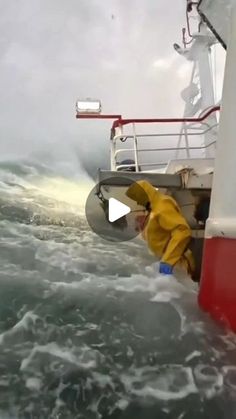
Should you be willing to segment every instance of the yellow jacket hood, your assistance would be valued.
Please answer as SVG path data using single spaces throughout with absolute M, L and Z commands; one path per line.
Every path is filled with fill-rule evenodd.
M 140 181 L 138 181 L 132 184 L 128 189 L 126 193 L 127 196 L 131 199 L 137 202 L 138 205 L 146 206 L 149 201 L 151 205 L 161 196 L 160 192 L 155 189 L 150 183 L 144 180 Z

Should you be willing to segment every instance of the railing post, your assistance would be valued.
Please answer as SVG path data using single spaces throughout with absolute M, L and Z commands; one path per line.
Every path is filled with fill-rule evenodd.
M 116 140 L 117 136 L 119 136 L 123 135 L 123 127 L 124 126 L 120 125 L 119 126 L 115 128 L 115 130 L 114 134 L 111 139 L 110 157 L 111 170 L 114 171 L 116 171 Z
M 115 155 L 116 151 L 116 146 L 115 135 L 111 140 L 110 156 L 110 160 L 111 170 L 114 171 L 116 170 L 116 159 Z
M 134 146 L 134 152 L 135 162 L 135 166 L 136 172 L 139 172 L 138 154 L 138 148 L 137 141 L 136 130 L 135 123 L 133 123 L 133 130 Z
M 179 149 L 181 145 L 183 132 L 183 124 L 182 124 L 180 133 L 179 134 L 177 146 L 177 149 L 175 155 L 175 159 L 178 159 L 179 153 Z
M 187 159 L 188 158 L 190 158 L 189 143 L 188 138 L 188 134 L 186 126 L 186 123 L 183 124 L 183 129 L 185 138 L 186 152 Z

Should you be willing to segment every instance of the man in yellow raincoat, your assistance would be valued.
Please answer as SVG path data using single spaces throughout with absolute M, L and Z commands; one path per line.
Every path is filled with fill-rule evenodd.
M 191 250 L 187 248 L 191 239 L 191 230 L 187 222 L 181 213 L 180 209 L 176 201 L 171 197 L 162 193 L 154 188 L 149 182 L 144 180 L 136 182 L 130 186 L 126 194 L 131 199 L 137 202 L 137 204 L 143 206 L 147 211 L 147 215 L 143 231 L 143 236 L 147 243 L 149 248 L 160 260 L 159 272 L 163 274 L 172 274 L 174 267 L 179 267 L 185 270 L 188 274 L 192 276 L 195 268 L 194 263 L 194 259 Z

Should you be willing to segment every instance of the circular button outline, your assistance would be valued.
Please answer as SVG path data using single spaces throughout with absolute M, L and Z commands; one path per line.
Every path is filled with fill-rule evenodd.
M 114 178 L 109 178 L 102 182 L 97 183 L 92 189 L 89 194 L 86 201 L 85 208 L 86 219 L 91 230 L 100 237 L 105 240 L 111 242 L 124 242 L 132 240 L 140 234 L 145 227 L 145 220 L 147 215 L 145 208 L 139 205 L 124 194 L 128 187 L 136 183 L 135 180 L 121 176 Z M 109 209 L 109 198 L 114 198 L 123 203 L 131 207 L 130 213 L 111 223 L 108 219 Z M 147 194 L 143 189 L 142 193 Z

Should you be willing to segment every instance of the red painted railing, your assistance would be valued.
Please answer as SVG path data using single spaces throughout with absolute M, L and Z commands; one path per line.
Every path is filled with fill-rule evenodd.
M 132 123 L 178 123 L 191 122 L 195 123 L 204 121 L 205 119 L 213 113 L 220 110 L 220 106 L 214 106 L 201 116 L 197 117 L 179 118 L 141 118 L 123 119 L 121 115 L 115 115 L 109 114 L 105 115 L 95 114 L 81 114 L 77 113 L 76 116 L 77 119 L 115 119 L 112 126 L 112 130 L 120 126 L 123 126 Z
M 132 123 L 176 123 L 193 122 L 195 123 L 204 121 L 205 119 L 213 113 L 220 110 L 220 106 L 217 106 L 213 107 L 204 114 L 202 116 L 195 118 L 191 117 L 187 118 L 167 118 L 141 119 L 123 119 L 121 118 L 116 120 L 113 124 L 112 129 L 114 129 L 119 126 L 123 126 Z

